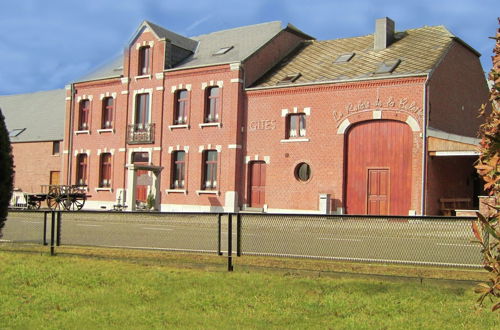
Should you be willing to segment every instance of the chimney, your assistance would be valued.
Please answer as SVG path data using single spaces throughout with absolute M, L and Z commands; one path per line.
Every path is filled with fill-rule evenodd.
M 377 19 L 376 22 L 374 38 L 374 50 L 381 50 L 389 47 L 394 40 L 394 28 L 395 24 L 394 21 L 387 17 L 379 19 Z

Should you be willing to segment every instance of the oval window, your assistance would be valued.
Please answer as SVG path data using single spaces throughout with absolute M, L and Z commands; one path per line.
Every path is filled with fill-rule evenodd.
M 305 163 L 301 163 L 297 165 L 295 169 L 295 176 L 297 180 L 304 182 L 309 180 L 311 176 L 311 170 L 309 164 Z

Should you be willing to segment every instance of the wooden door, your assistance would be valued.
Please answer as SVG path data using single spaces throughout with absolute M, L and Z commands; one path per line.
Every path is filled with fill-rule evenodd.
M 255 207 L 262 208 L 265 203 L 265 193 L 266 171 L 266 162 L 251 162 L 250 165 L 250 207 Z
M 344 193 L 346 213 L 351 214 L 371 214 L 408 215 L 411 203 L 412 163 L 413 133 L 406 123 L 388 120 L 365 121 L 354 125 L 349 130 L 346 137 L 346 167 Z M 386 204 L 381 200 L 382 196 L 380 189 L 388 191 Z M 366 196 L 372 196 L 373 203 L 371 207 Z M 368 191 L 370 187 L 374 189 L 373 194 Z M 387 169 L 387 172 L 379 172 L 383 169 Z M 368 171 L 374 169 L 373 173 Z M 371 173 L 372 178 L 368 178 Z
M 148 182 L 149 175 L 149 171 L 145 170 L 136 170 L 137 181 L 136 184 L 136 201 L 146 203 L 147 199 L 147 196 L 148 184 L 144 184 L 147 180 Z
M 50 185 L 59 185 L 60 183 L 60 171 L 50 171 Z
M 390 176 L 389 169 L 368 169 L 367 196 L 367 214 L 376 215 L 385 215 L 389 214 L 390 187 L 389 180 Z

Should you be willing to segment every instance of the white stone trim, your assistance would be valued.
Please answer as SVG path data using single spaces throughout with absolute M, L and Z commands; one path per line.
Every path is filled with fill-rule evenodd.
M 71 99 L 71 97 L 65 97 L 66 102 L 67 101 L 70 101 Z
M 308 138 L 295 138 L 297 139 L 293 138 L 295 139 L 284 139 L 280 140 L 281 143 L 285 143 L 300 142 L 308 142 L 311 140 Z
M 224 82 L 222 80 L 216 81 L 212 80 L 208 82 L 202 82 L 201 85 L 201 89 L 204 90 L 208 87 L 216 86 L 220 88 L 224 88 L 223 87 Z
M 118 151 L 121 152 L 125 152 L 126 150 L 126 148 L 119 148 Z
M 153 147 L 153 151 L 161 151 L 162 148 L 160 147 Z
M 122 79 L 121 77 L 121 82 L 122 84 L 126 84 L 131 80 L 127 77 L 124 77 Z
M 406 123 L 409 125 L 413 132 L 419 132 L 420 130 L 419 124 L 418 123 L 413 117 L 409 116 L 407 117 Z
M 469 151 L 440 151 L 430 152 L 431 156 L 478 156 L 479 154 L 479 152 L 471 150 Z
M 372 112 L 372 118 L 376 120 L 381 119 L 382 119 L 382 112 L 380 110 L 376 110 Z
M 238 78 L 234 78 L 229 81 L 232 83 L 243 83 L 244 81 L 242 79 Z
M 93 95 L 84 95 L 86 94 L 82 95 L 77 97 L 77 102 L 80 102 L 82 100 L 89 99 L 87 100 L 92 101 L 93 99 Z
M 235 62 L 237 63 L 231 63 L 230 66 L 230 70 L 233 71 L 239 71 L 241 67 L 241 63 L 239 62 Z
M 221 128 L 221 126 L 222 126 L 220 122 L 217 122 L 213 123 L 200 123 L 199 126 L 200 128 L 207 127 L 217 127 Z
M 215 147 L 215 151 L 216 149 L 218 153 L 221 153 L 222 149 L 222 145 L 216 145 Z
M 235 144 L 229 144 L 228 147 L 228 149 L 241 149 L 242 147 L 241 145 Z
M 160 80 L 164 78 L 164 73 L 162 72 L 158 73 L 155 73 L 155 78 L 158 80 Z
M 96 131 L 100 134 L 105 133 L 114 133 L 114 129 L 97 129 Z
M 190 126 L 186 124 L 181 124 L 183 125 L 170 125 L 168 126 L 169 130 L 178 129 L 184 129 L 182 128 L 189 129 L 190 127 Z
M 124 95 L 128 95 L 129 93 L 129 91 L 127 90 L 123 91 L 121 91 L 121 94 Z
M 164 89 L 164 87 L 163 86 L 160 86 L 155 88 L 157 91 L 163 91 Z
M 263 158 L 265 163 L 268 164 L 270 164 L 270 156 L 264 156 Z
M 311 112 L 311 108 L 310 107 L 306 107 L 303 109 L 303 113 L 307 116 L 310 116 Z
M 63 153 L 64 154 L 68 154 L 69 152 L 69 150 L 63 150 L 62 154 Z
M 90 135 L 90 130 L 78 130 L 74 131 L 74 134 L 77 135 L 82 134 L 86 134 Z
M 220 191 L 210 190 L 196 190 L 196 194 L 199 195 L 203 194 L 207 194 L 220 195 Z
M 150 74 L 146 74 L 148 75 L 143 75 L 135 76 L 134 79 L 136 81 L 142 79 L 147 79 L 151 80 L 152 79 L 152 75 Z
M 113 97 L 111 98 L 116 99 L 117 93 L 115 92 L 109 93 L 111 92 L 105 92 L 107 93 L 102 93 L 100 94 L 100 98 L 101 102 L 105 97 Z
M 347 118 L 342 121 L 342 122 L 339 126 L 337 132 L 337 134 L 344 134 L 346 130 L 350 125 L 351 124 L 348 118 Z
M 101 191 L 105 191 L 112 192 L 113 190 L 112 188 L 106 187 L 96 187 L 95 190 L 97 192 Z
M 282 117 L 286 117 L 289 112 L 289 110 L 287 109 L 282 109 L 281 111 L 281 115 Z
M 187 195 L 187 190 L 185 189 L 167 189 L 165 190 L 166 194 L 173 193 L 184 193 L 182 194 Z

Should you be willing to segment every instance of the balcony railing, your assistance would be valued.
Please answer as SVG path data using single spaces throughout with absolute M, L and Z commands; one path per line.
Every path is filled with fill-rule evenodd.
M 144 124 L 140 123 L 141 124 L 132 124 L 128 125 L 127 130 L 127 144 L 149 144 L 154 143 L 154 132 L 155 124 L 153 123 Z

